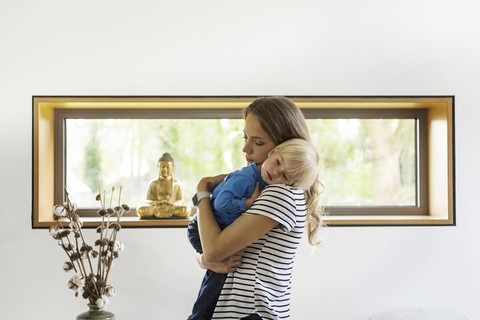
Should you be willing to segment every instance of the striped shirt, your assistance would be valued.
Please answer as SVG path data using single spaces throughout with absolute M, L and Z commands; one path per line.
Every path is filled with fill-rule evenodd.
M 251 314 L 257 314 L 263 319 L 290 319 L 290 302 L 291 280 L 294 259 L 297 248 L 301 240 L 306 218 L 306 205 L 303 191 L 284 185 L 267 185 L 253 205 L 245 214 L 264 215 L 278 222 L 279 226 L 272 229 L 266 234 L 246 248 L 241 263 L 235 272 L 229 273 L 220 296 L 212 319 L 240 319 Z

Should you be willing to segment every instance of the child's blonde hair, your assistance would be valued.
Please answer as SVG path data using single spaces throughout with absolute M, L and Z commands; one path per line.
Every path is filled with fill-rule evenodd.
M 284 163 L 286 172 L 293 177 L 296 182 L 291 185 L 298 189 L 304 190 L 307 207 L 307 213 L 306 224 L 308 232 L 309 243 L 313 245 L 317 245 L 321 242 L 318 237 L 322 224 L 323 208 L 319 205 L 320 201 L 319 195 L 323 190 L 323 186 L 319 179 L 320 163 L 320 159 L 316 148 L 308 141 L 301 139 L 290 139 L 276 146 L 271 152 L 272 154 L 277 152 L 285 159 Z

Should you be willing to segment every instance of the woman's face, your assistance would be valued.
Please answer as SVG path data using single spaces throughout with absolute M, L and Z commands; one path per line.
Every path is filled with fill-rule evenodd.
M 262 128 L 256 116 L 251 114 L 247 116 L 245 120 L 244 133 L 244 143 L 243 152 L 245 152 L 246 160 L 248 164 L 255 162 L 258 164 L 262 164 L 267 157 L 269 152 L 275 147 L 275 144 L 271 138 Z

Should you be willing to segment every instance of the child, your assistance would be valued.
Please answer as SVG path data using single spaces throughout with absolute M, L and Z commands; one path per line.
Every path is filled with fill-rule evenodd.
M 260 166 L 255 163 L 231 173 L 215 188 L 212 194 L 211 202 L 213 213 L 218 224 L 221 229 L 226 227 L 251 206 L 260 193 L 257 191 L 267 185 L 274 184 L 283 184 L 306 191 L 318 178 L 318 154 L 314 146 L 302 139 L 291 139 L 275 147 L 268 155 L 267 159 Z M 218 298 L 226 278 L 226 274 L 219 274 L 208 269 L 202 282 L 199 294 L 195 303 L 192 313 L 188 319 L 211 319 Z M 196 215 L 187 228 L 188 239 L 197 252 L 203 253 L 198 232 L 197 216 Z M 259 189 L 254 189 L 258 182 Z

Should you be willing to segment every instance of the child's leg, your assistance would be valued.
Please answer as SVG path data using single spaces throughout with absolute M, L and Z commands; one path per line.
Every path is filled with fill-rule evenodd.
M 197 217 L 195 216 L 193 220 L 188 224 L 187 231 L 187 236 L 189 241 L 195 250 L 200 253 L 203 253 L 203 251 L 199 234 Z
M 188 318 L 188 320 L 209 320 L 211 319 L 219 297 L 226 279 L 227 274 L 216 273 L 210 270 L 207 270 L 203 279 L 202 282 L 197 299 L 194 305 L 192 310 L 192 314 Z

